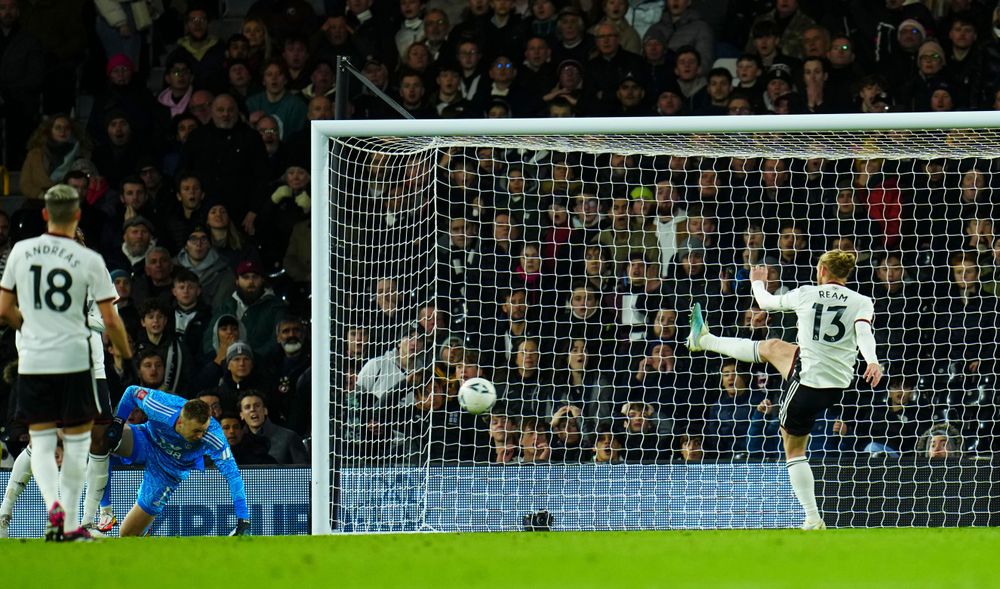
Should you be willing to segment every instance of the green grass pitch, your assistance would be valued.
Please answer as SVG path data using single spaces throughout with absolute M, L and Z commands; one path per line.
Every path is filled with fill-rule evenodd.
M 31 587 L 128 587 L 138 589 L 217 587 L 444 588 L 493 587 L 507 589 L 530 587 L 578 589 L 596 587 L 606 589 L 650 587 L 829 588 L 1000 587 L 1000 529 L 885 529 L 802 532 L 797 530 L 632 532 L 574 533 L 419 534 L 330 537 L 176 538 L 110 539 L 90 544 L 47 544 L 39 540 L 0 542 L 0 575 L 4 586 L 19 589 Z

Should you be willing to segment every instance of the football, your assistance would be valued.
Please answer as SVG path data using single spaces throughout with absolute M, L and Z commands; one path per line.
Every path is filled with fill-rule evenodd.
M 480 377 L 476 377 L 465 381 L 460 388 L 458 394 L 458 400 L 462 408 L 472 414 L 479 414 L 484 413 L 492 409 L 496 401 L 496 390 L 493 384 L 489 380 Z

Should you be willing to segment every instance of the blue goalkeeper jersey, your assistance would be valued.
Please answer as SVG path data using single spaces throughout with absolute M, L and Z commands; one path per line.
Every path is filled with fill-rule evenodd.
M 147 456 L 147 464 L 152 463 L 162 475 L 172 478 L 177 484 L 186 479 L 192 469 L 204 469 L 204 456 L 210 457 L 222 475 L 226 478 L 234 504 L 237 517 L 245 519 L 249 517 L 244 483 L 220 424 L 211 417 L 208 431 L 202 439 L 196 442 L 187 441 L 175 431 L 174 427 L 187 400 L 167 392 L 130 385 L 126 390 L 116 409 L 116 417 L 127 420 L 133 409 L 138 408 L 144 412 L 149 420 L 145 425 L 156 451 Z

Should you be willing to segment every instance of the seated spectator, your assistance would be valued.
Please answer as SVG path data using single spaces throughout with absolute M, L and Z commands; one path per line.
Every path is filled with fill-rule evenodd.
M 225 46 L 219 39 L 209 34 L 210 14 L 203 8 L 194 5 L 185 12 L 184 27 L 185 35 L 176 41 L 178 46 L 171 55 L 181 55 L 190 60 L 194 83 L 199 87 L 212 89 L 220 87 L 224 78 L 223 73 Z
M 306 120 L 306 105 L 302 100 L 288 91 L 288 69 L 283 61 L 274 59 L 267 63 L 262 71 L 264 90 L 257 94 L 250 96 L 246 102 L 250 114 L 259 111 L 276 118 L 281 121 L 279 138 L 284 139 L 297 132 L 304 127 Z
M 136 349 L 140 351 L 151 349 L 156 350 L 163 361 L 164 376 L 162 385 L 156 388 L 165 391 L 183 395 L 188 390 L 189 374 L 193 371 L 192 359 L 189 355 L 186 347 L 177 337 L 170 324 L 173 314 L 171 307 L 163 300 L 155 297 L 145 300 L 139 307 L 139 315 L 142 328 L 135 342 Z
M 748 435 L 752 416 L 757 406 L 766 397 L 763 392 L 750 386 L 751 374 L 748 367 L 734 360 L 726 358 L 723 362 L 721 369 L 721 394 L 718 400 L 709 408 L 705 438 L 703 445 L 708 454 L 714 458 L 731 459 L 746 456 L 748 445 Z
M 857 408 L 854 419 L 845 418 L 834 431 L 842 436 L 853 435 L 856 439 L 855 449 L 865 452 L 882 452 L 897 457 L 908 455 L 915 451 L 921 433 L 932 424 L 934 411 L 927 391 L 916 391 L 913 382 L 901 376 L 892 376 L 888 383 L 888 392 L 881 401 L 877 400 L 871 404 L 863 403 Z
M 961 435 L 956 428 L 947 423 L 939 423 L 926 430 L 919 439 L 916 449 L 923 457 L 934 461 L 961 458 L 963 444 Z
M 519 416 L 540 414 L 551 400 L 553 395 L 550 371 L 542 367 L 539 339 L 527 337 L 515 341 L 514 346 L 515 354 L 512 368 L 498 369 L 493 378 L 498 392 L 498 398 L 506 402 L 511 415 Z
M 176 261 L 178 268 L 185 269 L 196 275 L 201 288 L 199 289 L 200 301 L 212 309 L 222 308 L 232 296 L 236 288 L 234 272 L 223 257 L 211 246 L 208 229 L 201 225 L 195 225 L 190 231 L 184 242 L 183 248 L 177 256 Z
M 262 437 L 268 444 L 268 454 L 273 457 L 278 464 L 287 465 L 304 465 L 309 463 L 309 457 L 302 439 L 292 431 L 274 424 L 268 417 L 268 410 L 262 393 L 253 390 L 247 392 L 239 399 L 240 417 L 245 422 L 250 433 Z
M 145 263 L 142 274 L 134 275 L 132 293 L 133 302 L 140 306 L 149 299 L 159 299 L 163 301 L 168 301 L 173 284 L 172 278 L 174 266 L 170 255 L 166 248 L 154 246 L 145 254 Z
M 140 323 L 136 305 L 132 299 L 132 276 L 128 271 L 120 269 L 115 269 L 110 272 L 111 278 L 116 290 L 117 296 L 115 303 L 116 308 L 128 333 L 133 338 L 137 336 Z
M 573 59 L 567 59 L 559 63 L 556 72 L 555 83 L 547 93 L 543 94 L 542 99 L 549 109 L 548 116 L 554 116 L 550 108 L 568 109 L 571 114 L 564 114 L 560 116 L 585 116 L 598 114 L 601 109 L 586 81 L 584 74 L 584 67 L 580 61 Z
M 230 411 L 224 413 L 219 421 L 234 458 L 238 466 L 250 465 L 277 464 L 275 458 L 268 453 L 268 444 L 266 440 L 248 431 L 238 413 Z
M 157 97 L 159 104 L 168 109 L 171 117 L 176 117 L 188 111 L 188 107 L 193 93 L 193 84 L 192 59 L 183 53 L 173 53 L 164 64 L 164 88 Z
M 136 354 L 137 363 L 138 381 L 139 386 L 161 390 L 164 383 L 165 373 L 165 363 L 163 357 L 157 349 L 153 348 L 149 348 Z
M 238 341 L 245 341 L 245 328 L 235 315 L 223 315 L 216 319 L 211 321 L 207 330 L 211 335 L 211 349 L 198 357 L 197 368 L 193 384 L 195 388 L 199 387 L 203 390 L 218 384 L 218 377 L 204 379 L 201 375 L 204 370 L 209 369 L 209 364 L 215 364 L 218 368 L 217 375 L 221 375 L 225 367 L 225 359 L 230 346 Z
M 239 263 L 248 255 L 248 246 L 246 237 L 241 230 L 230 218 L 227 207 L 221 204 L 215 204 L 208 211 L 205 222 L 210 232 L 210 239 L 211 245 L 228 263 L 231 268 L 235 269 Z
M 619 437 L 613 431 L 611 425 L 605 423 L 598 427 L 597 433 L 594 438 L 593 453 L 593 459 L 594 463 L 601 463 L 616 464 L 622 462 L 623 458 L 623 446 Z
M 168 110 L 157 103 L 143 82 L 142 76 L 136 76 L 136 66 L 134 61 L 124 54 L 118 53 L 110 56 L 106 64 L 107 86 L 95 95 L 87 126 L 87 132 L 92 137 L 97 137 L 103 132 L 101 128 L 108 114 L 113 110 L 121 109 L 125 111 L 139 136 L 153 138 L 158 142 L 165 132 L 170 116 Z
M 996 340 L 991 336 L 1000 325 L 1000 306 L 996 297 L 981 292 L 980 271 L 976 257 L 972 254 L 956 253 L 951 256 L 951 283 L 946 296 L 938 299 L 938 310 L 935 316 L 935 341 L 938 346 L 938 355 L 952 362 L 955 370 L 961 373 L 979 373 L 991 371 L 984 363 L 992 363 L 996 353 Z
M 276 383 L 274 402 L 272 406 L 281 422 L 301 435 L 308 431 L 311 412 L 311 399 L 298 397 L 295 384 L 310 365 L 310 354 L 307 343 L 306 326 L 301 318 L 291 315 L 286 315 L 277 321 L 275 328 L 275 336 L 278 346 L 278 352 L 266 359 L 266 365 L 271 367 L 272 376 Z
M 540 418 L 534 417 L 528 417 L 521 420 L 520 428 L 521 432 L 519 443 L 520 447 L 519 463 L 548 463 L 551 457 L 552 449 L 549 443 L 549 431 L 547 422 Z
M 495 408 L 490 417 L 489 427 L 491 451 L 490 462 L 497 464 L 507 464 L 517 462 L 519 457 L 519 439 L 520 433 L 516 419 Z
M 655 410 L 652 404 L 644 402 L 630 402 L 622 404 L 621 413 L 623 418 L 622 431 L 624 460 L 631 463 L 648 462 L 668 459 L 670 453 L 669 446 L 657 431 Z
M 561 343 L 567 345 L 556 361 L 556 370 L 553 381 L 555 387 L 553 400 L 556 407 L 572 405 L 587 418 L 605 418 L 610 417 L 608 382 L 598 369 L 599 357 L 588 349 L 588 342 L 583 339 L 573 339 Z
M 198 276 L 185 268 L 181 268 L 174 274 L 173 281 L 171 305 L 173 311 L 172 322 L 176 338 L 183 343 L 192 362 L 196 361 L 201 355 L 203 337 L 211 318 L 211 307 L 200 299 L 202 288 Z
M 56 114 L 43 121 L 30 137 L 27 147 L 28 151 L 21 171 L 19 191 L 25 196 L 32 199 L 41 199 L 48 188 L 62 181 L 77 159 L 90 157 L 90 147 L 85 133 L 69 116 Z
M 705 452 L 703 448 L 704 439 L 703 436 L 695 434 L 683 434 L 678 436 L 679 450 L 679 459 L 684 463 L 701 463 L 705 458 Z
M 377 406 L 387 394 L 399 388 L 408 375 L 424 368 L 425 360 L 424 349 L 426 344 L 424 335 L 417 329 L 411 329 L 398 338 L 398 343 L 383 354 L 374 357 L 364 364 L 357 376 L 357 384 L 353 396 L 358 399 L 358 407 L 367 408 Z
M 157 213 L 161 221 L 161 245 L 165 246 L 172 252 L 180 253 L 185 246 L 191 231 L 195 226 L 204 225 L 207 212 L 205 201 L 206 196 L 202 188 L 201 181 L 196 175 L 188 173 L 180 173 L 177 178 L 177 187 L 175 195 L 171 202 L 160 203 Z
M 550 424 L 552 435 L 550 443 L 552 462 L 581 463 L 585 461 L 585 449 L 590 446 L 584 436 L 582 412 L 579 407 L 572 405 L 563 405 L 554 412 Z
M 274 294 L 273 290 L 265 286 L 265 279 L 261 265 L 254 260 L 244 260 L 237 268 L 236 291 L 222 305 L 213 309 L 216 318 L 222 315 L 234 315 L 240 318 L 246 329 L 247 341 L 256 353 L 266 355 L 273 353 L 276 345 L 272 335 L 278 317 L 285 312 L 286 304 Z M 207 334 L 202 348 L 207 352 L 209 348 L 211 335 Z

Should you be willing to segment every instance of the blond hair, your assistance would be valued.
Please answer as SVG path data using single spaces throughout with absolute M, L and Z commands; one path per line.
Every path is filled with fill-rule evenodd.
M 857 258 L 856 254 L 839 249 L 834 249 L 825 253 L 820 257 L 819 262 L 822 266 L 825 266 L 832 276 L 839 279 L 846 280 L 855 266 Z

